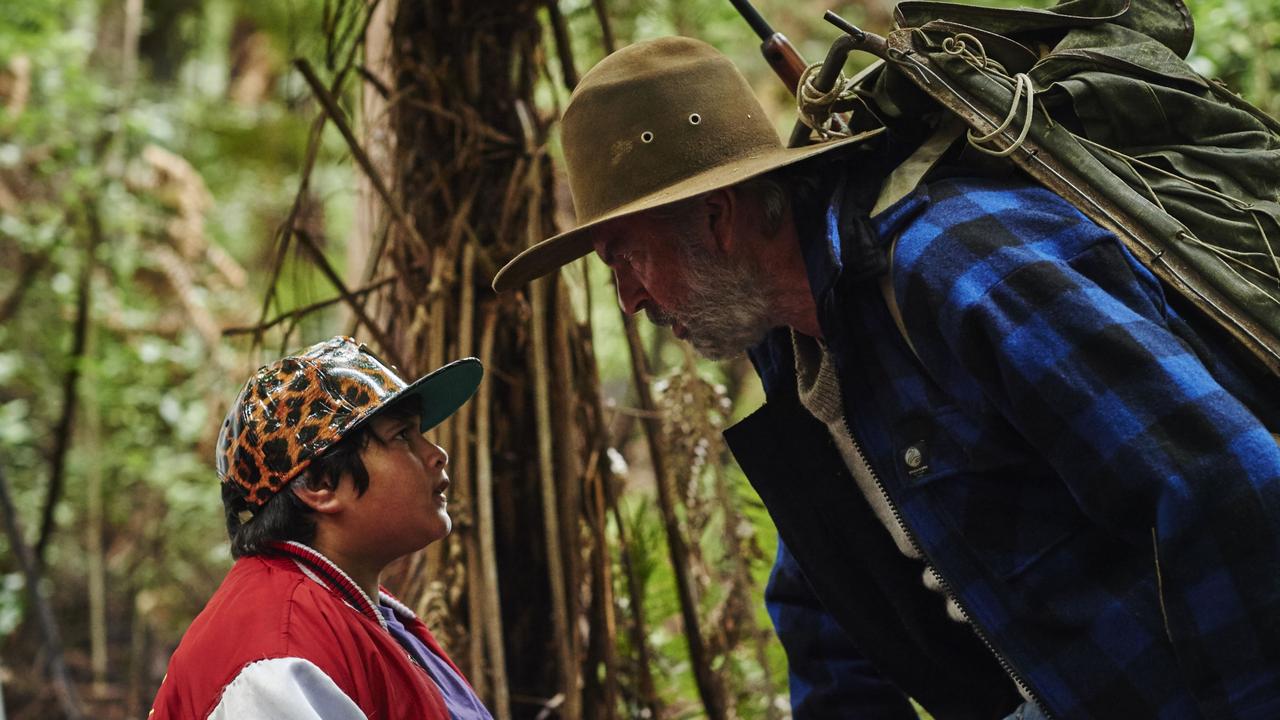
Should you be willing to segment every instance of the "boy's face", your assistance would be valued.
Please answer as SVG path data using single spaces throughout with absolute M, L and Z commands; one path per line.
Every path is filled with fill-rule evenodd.
M 349 493 L 347 527 L 369 557 L 385 557 L 388 562 L 418 550 L 448 535 L 452 525 L 447 509 L 446 491 L 451 483 L 445 471 L 449 456 L 443 449 L 428 441 L 419 431 L 419 415 L 379 415 L 368 425 L 369 441 L 361 451 L 361 458 L 368 473 L 369 483 L 364 495 L 356 496 L 353 482 L 340 482 L 339 493 Z

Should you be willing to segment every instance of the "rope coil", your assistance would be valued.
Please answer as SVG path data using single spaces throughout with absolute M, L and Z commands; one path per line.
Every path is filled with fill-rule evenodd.
M 958 33 L 958 34 L 944 38 L 942 42 L 942 49 L 949 54 L 961 56 L 971 64 L 980 69 L 989 69 L 1000 68 L 1003 72 L 1003 68 L 993 61 L 989 60 L 983 45 L 977 37 L 969 33 Z M 979 51 L 975 53 L 967 48 L 970 41 Z
M 809 64 L 801 75 L 796 94 L 797 115 L 802 123 L 816 132 L 824 139 L 850 136 L 851 132 L 835 114 L 834 107 L 837 103 L 854 99 L 857 95 L 854 81 L 846 77 L 843 73 L 839 74 L 831 89 L 827 91 L 820 90 L 814 84 L 817 73 L 822 69 L 822 62 Z
M 971 128 L 967 133 L 967 139 L 970 145 L 983 153 L 997 157 L 1007 157 L 1023 146 L 1029 134 L 1034 118 L 1034 107 L 1035 88 L 1031 79 L 1026 73 L 1018 73 L 1015 77 L 1015 86 L 1013 98 L 1008 112 L 1004 120 L 992 131 L 984 135 L 976 135 Z M 1016 138 L 1004 149 L 995 149 L 986 146 L 1010 127 L 1017 116 L 1019 103 L 1025 96 L 1025 115 L 1021 129 Z
M 989 58 L 981 41 L 971 33 L 959 33 L 942 39 L 941 48 L 948 54 L 960 57 L 977 70 L 1005 81 L 1013 80 L 1014 93 L 1009 110 L 1004 119 L 993 131 L 984 135 L 977 135 L 970 129 L 966 135 L 970 145 L 983 153 L 997 157 L 1007 157 L 1022 147 L 1029 135 L 1034 116 L 1036 90 L 1033 81 L 1026 73 L 1018 73 L 1011 78 L 1001 64 Z M 995 149 L 988 145 L 1012 125 L 1017 116 L 1019 103 L 1025 98 L 1025 115 L 1021 129 L 1010 145 L 1002 149 Z

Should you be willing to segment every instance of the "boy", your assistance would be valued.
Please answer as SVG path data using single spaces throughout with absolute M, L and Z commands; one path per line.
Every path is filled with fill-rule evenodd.
M 259 369 L 240 393 L 222 426 L 217 446 L 217 465 L 235 565 L 176 649 L 152 711 L 151 718 L 271 718 L 275 720 L 364 720 L 368 718 L 427 718 L 443 720 L 492 720 L 490 715 L 422 622 L 378 585 L 382 571 L 392 562 L 446 536 L 452 528 L 447 509 L 447 453 L 421 435 L 456 411 L 475 392 L 482 375 L 481 363 L 470 357 L 445 366 L 409 385 L 352 338 L 336 337 Z

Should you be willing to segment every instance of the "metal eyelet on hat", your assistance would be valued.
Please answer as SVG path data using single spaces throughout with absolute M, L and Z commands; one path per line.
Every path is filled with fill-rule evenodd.
M 647 144 L 652 142 L 654 139 L 654 134 L 650 131 L 647 130 L 642 132 L 640 138 L 642 142 Z
M 702 119 L 700 114 L 695 112 L 690 114 L 688 118 L 690 125 L 696 125 L 700 124 Z

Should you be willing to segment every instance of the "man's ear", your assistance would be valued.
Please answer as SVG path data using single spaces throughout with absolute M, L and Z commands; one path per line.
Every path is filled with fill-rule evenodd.
M 294 493 L 296 497 L 315 512 L 327 515 L 333 514 L 343 509 L 345 502 L 338 490 L 341 484 L 341 480 L 331 488 L 326 487 L 314 488 L 307 483 L 294 483 L 287 489 Z
M 728 254 L 734 250 L 733 244 L 735 240 L 733 230 L 736 206 L 735 202 L 736 198 L 735 193 L 729 188 L 721 188 L 707 193 L 704 197 L 707 213 L 707 229 L 715 249 L 721 253 Z

